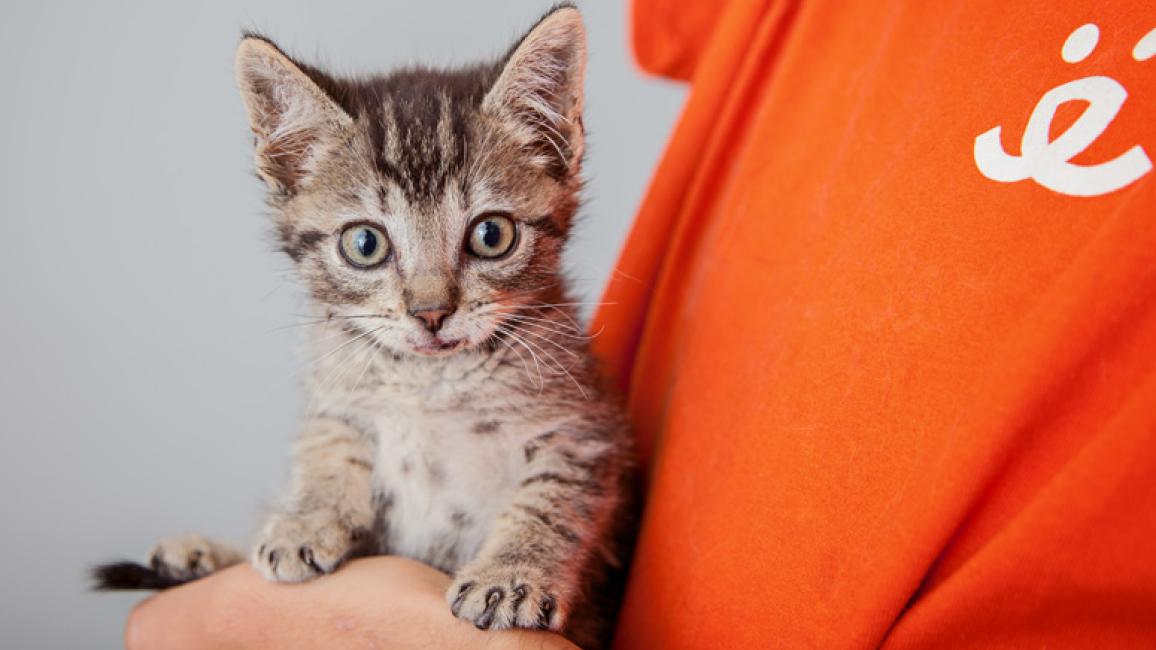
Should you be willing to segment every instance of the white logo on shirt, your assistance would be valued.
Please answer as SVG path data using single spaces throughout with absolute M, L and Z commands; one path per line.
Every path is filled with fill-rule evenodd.
M 1127 90 L 1114 79 L 1104 76 L 1090 76 L 1068 82 L 1049 91 L 1038 101 L 1023 133 L 1020 156 L 1005 153 L 1001 143 L 1001 127 L 997 126 L 977 137 L 974 146 L 974 158 L 979 171 L 988 178 L 1000 182 L 1016 182 L 1031 178 L 1044 187 L 1061 194 L 1076 196 L 1098 196 L 1118 190 L 1134 182 L 1151 171 L 1153 165 L 1143 148 L 1137 144 L 1110 161 L 1094 165 L 1079 165 L 1069 161 L 1090 146 L 1107 128 L 1118 114 L 1127 97 Z M 1095 24 L 1086 24 L 1073 31 L 1063 46 L 1061 56 L 1067 63 L 1078 63 L 1090 55 L 1098 44 L 1099 30 Z M 1049 134 L 1057 107 L 1074 99 L 1087 101 L 1089 105 L 1083 114 L 1064 132 L 1049 143 Z M 1134 60 L 1145 61 L 1156 56 L 1156 28 L 1142 38 L 1132 52 Z

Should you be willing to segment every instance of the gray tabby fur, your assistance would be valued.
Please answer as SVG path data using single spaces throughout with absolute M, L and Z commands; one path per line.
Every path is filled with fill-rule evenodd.
M 237 50 L 237 74 L 255 137 L 257 171 L 266 184 L 280 245 L 293 261 L 312 298 L 310 403 L 296 447 L 288 495 L 263 525 L 248 559 L 269 580 L 298 583 L 332 571 L 355 555 L 393 553 L 415 558 L 455 575 L 446 597 L 452 614 L 486 628 L 549 628 L 589 648 L 607 641 L 633 522 L 631 452 L 626 421 L 599 374 L 560 273 L 560 257 L 577 207 L 584 142 L 582 120 L 585 32 L 578 10 L 566 4 L 550 12 L 499 62 L 446 71 L 418 68 L 363 79 L 339 79 L 292 60 L 262 36 L 248 35 Z M 160 543 L 153 554 L 153 567 L 170 576 L 193 578 L 242 560 L 242 554 L 195 535 Z M 497 260 L 474 258 L 462 248 L 473 218 L 487 214 L 504 214 L 518 224 L 514 252 Z M 346 262 L 338 251 L 339 233 L 354 222 L 368 222 L 388 234 L 393 253 L 379 268 L 359 269 Z M 452 311 L 435 333 L 410 313 L 432 305 Z

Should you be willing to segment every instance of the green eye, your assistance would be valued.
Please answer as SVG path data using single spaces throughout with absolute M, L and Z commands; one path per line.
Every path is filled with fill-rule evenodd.
M 367 224 L 353 224 L 345 229 L 342 233 L 339 240 L 339 250 L 347 262 L 358 268 L 371 268 L 379 265 L 385 261 L 389 255 L 390 249 L 390 243 L 384 231 L 375 226 Z
M 507 254 L 513 249 L 517 239 L 517 230 L 515 224 L 510 218 L 500 215 L 486 215 L 475 220 L 471 226 L 467 243 L 467 248 L 470 253 L 480 258 L 493 259 L 499 258 Z

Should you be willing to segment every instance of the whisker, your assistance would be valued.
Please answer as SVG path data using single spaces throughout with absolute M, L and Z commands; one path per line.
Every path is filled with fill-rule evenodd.
M 315 406 L 322 395 L 327 395 L 332 387 L 336 386 L 340 381 L 346 377 L 355 364 L 351 362 L 359 355 L 368 351 L 372 360 L 373 339 L 364 341 L 347 353 L 341 361 L 335 364 L 313 390 L 314 399 L 310 402 L 310 411 Z M 340 374 L 336 374 L 340 370 Z
M 523 346 L 530 354 L 532 359 L 534 360 L 539 380 L 538 383 L 539 393 L 544 389 L 544 379 L 538 357 L 530 347 L 526 343 L 523 338 L 512 330 L 500 326 L 498 327 L 516 342 Z
M 318 320 L 308 321 L 280 326 L 268 329 L 263 333 L 268 334 L 276 332 L 297 328 L 309 326 L 327 322 L 324 318 Z
M 583 341 L 595 338 L 595 336 L 582 334 L 581 331 L 553 320 L 528 317 L 517 315 L 509 315 L 505 319 L 512 321 L 541 328 L 545 330 L 570 339 Z
M 555 347 L 575 359 L 579 359 L 581 357 L 574 352 L 568 349 L 546 336 L 532 331 L 523 326 L 519 331 L 523 333 L 544 341 L 548 342 Z
M 552 324 L 572 330 L 580 330 L 580 328 L 574 327 L 567 323 L 562 322 L 558 319 L 554 318 L 550 318 L 543 315 L 532 316 L 516 312 L 513 312 L 508 314 L 510 317 L 523 319 L 543 322 Z
M 367 359 L 365 364 L 362 369 L 350 392 L 352 394 L 356 392 L 365 376 L 368 370 L 372 365 L 376 357 L 374 341 L 370 340 L 369 350 L 366 355 Z
M 584 388 L 561 362 L 546 350 L 532 341 L 524 340 L 522 341 L 532 346 L 540 352 L 547 358 L 557 365 L 557 369 L 563 373 L 571 380 L 582 395 L 584 399 L 589 399 L 589 395 Z M 521 330 L 526 333 L 530 333 L 527 330 Z
M 549 309 L 565 318 L 576 330 L 580 330 L 582 328 L 571 314 L 567 313 L 567 311 L 554 306 L 539 307 L 535 306 L 527 306 L 528 308 L 537 310 L 539 312 Z
M 616 305 L 619 303 L 615 302 L 563 302 L 561 303 L 529 303 L 525 306 L 548 307 L 579 306 L 593 306 Z
M 384 325 L 366 331 L 352 338 L 334 349 L 311 361 L 307 365 L 295 372 L 292 376 L 299 374 L 313 367 L 318 363 L 335 354 L 349 345 L 388 327 Z
M 517 355 L 523 366 L 527 378 L 531 380 L 533 379 L 530 373 L 528 363 L 520 351 L 508 342 L 505 338 L 499 337 L 494 337 L 500 342 Z M 542 389 L 541 383 L 539 384 L 539 393 Z
M 359 319 L 370 318 L 387 319 L 387 316 L 373 314 L 355 315 L 344 316 L 335 314 L 326 318 L 314 319 L 304 321 L 281 326 L 266 330 L 266 334 L 284 330 L 326 323 L 339 319 Z M 299 317 L 304 315 L 295 315 Z

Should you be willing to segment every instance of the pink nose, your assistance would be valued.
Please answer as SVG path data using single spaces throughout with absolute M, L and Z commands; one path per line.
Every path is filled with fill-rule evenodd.
M 435 334 L 440 330 L 444 323 L 445 319 L 453 313 L 455 309 L 442 305 L 437 306 L 413 308 L 408 311 L 409 315 L 421 321 L 425 327 L 431 334 Z

